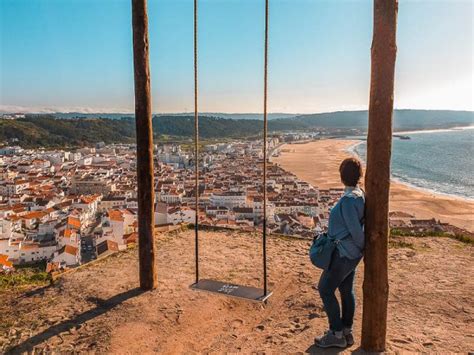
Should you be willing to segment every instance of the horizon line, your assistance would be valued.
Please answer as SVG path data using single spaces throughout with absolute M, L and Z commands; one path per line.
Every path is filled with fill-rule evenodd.
M 135 112 L 128 110 L 121 111 L 112 109 L 106 110 L 97 109 L 97 111 L 89 109 L 55 110 L 44 109 L 32 110 L 23 107 L 23 110 L 15 110 L 3 109 L 0 105 L 0 114 L 32 114 L 36 115 L 47 114 L 73 114 L 96 115 L 104 114 L 115 115 L 134 115 Z M 278 111 L 272 112 L 268 112 L 268 115 L 290 115 L 299 116 L 317 114 L 324 114 L 348 112 L 368 112 L 369 108 L 363 108 L 355 109 L 344 109 L 324 111 L 317 111 L 304 113 L 300 112 L 284 112 Z M 401 111 L 405 110 L 420 111 L 441 111 L 464 112 L 474 112 L 474 109 L 433 108 L 418 108 L 394 107 L 392 111 Z M 199 115 L 215 115 L 219 114 L 228 115 L 259 115 L 263 116 L 263 112 L 228 112 L 206 111 L 201 111 Z M 171 111 L 169 112 L 152 112 L 152 115 L 194 115 L 194 111 Z

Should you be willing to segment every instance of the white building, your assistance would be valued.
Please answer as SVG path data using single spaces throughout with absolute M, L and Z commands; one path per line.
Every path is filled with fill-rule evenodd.
M 47 245 L 43 246 L 38 243 L 26 242 L 20 242 L 17 254 L 15 259 L 17 259 L 19 264 L 35 262 L 43 260 L 48 260 L 53 257 L 57 249 L 57 244 Z
M 170 191 L 163 191 L 159 193 L 159 200 L 168 204 L 179 203 L 182 201 L 183 193 L 182 191 L 172 190 L 168 190 Z
M 1 190 L 4 192 L 4 196 L 10 196 L 17 195 L 22 191 L 28 188 L 29 186 L 29 182 L 25 180 L 18 180 L 11 182 L 7 182 L 3 189 Z
M 212 193 L 210 197 L 210 204 L 214 206 L 223 206 L 229 209 L 233 209 L 235 207 L 245 207 L 247 203 L 246 192 L 223 192 L 221 193 Z
M 0 155 L 15 155 L 20 154 L 23 150 L 21 147 L 17 146 L 11 146 L 9 147 L 4 147 L 0 148 Z
M 98 205 L 98 208 L 100 212 L 106 211 L 110 209 L 113 209 L 126 206 L 127 202 L 126 198 L 124 197 L 106 197 L 101 200 Z
M 97 240 L 97 244 L 107 240 L 110 240 L 117 243 L 120 251 L 126 249 L 126 241 L 124 240 L 124 236 L 136 231 L 136 217 L 133 213 L 126 209 L 112 209 L 107 212 L 107 216 L 104 217 L 102 223 L 102 236 Z
M 168 210 L 167 217 L 167 223 L 171 223 L 174 225 L 182 223 L 195 223 L 196 214 L 194 210 L 188 207 L 176 207 Z
M 81 260 L 81 257 L 80 248 L 69 245 L 65 245 L 65 246 L 55 253 L 53 258 L 52 261 L 54 263 L 60 263 L 61 265 L 65 264 L 67 266 L 74 266 L 80 264 Z

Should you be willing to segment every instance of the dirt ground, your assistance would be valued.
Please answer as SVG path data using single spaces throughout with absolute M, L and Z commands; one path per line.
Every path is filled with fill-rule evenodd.
M 359 141 L 349 140 L 326 139 L 304 144 L 283 145 L 281 156 L 271 160 L 279 164 L 282 168 L 293 173 L 301 179 L 320 188 L 341 187 L 338 169 L 341 162 L 344 158 L 351 156 L 347 149 Z M 440 194 L 431 193 L 426 190 L 417 189 L 404 184 L 392 181 L 390 197 L 390 210 L 406 212 L 421 218 L 434 218 L 474 232 L 474 201 Z
M 338 353 L 334 350 L 320 351 L 313 346 L 313 339 L 327 328 L 327 321 L 314 286 L 321 272 L 310 264 L 307 254 L 309 241 L 271 237 L 268 242 L 269 285 L 274 294 L 266 305 L 253 303 L 191 290 L 189 286 L 194 280 L 193 231 L 158 236 L 157 258 L 159 285 L 155 291 L 142 293 L 138 288 L 137 250 L 131 250 L 111 256 L 64 276 L 52 286 L 26 292 L 3 292 L 0 296 L 0 352 L 18 353 L 35 350 L 61 353 L 70 351 L 127 354 L 160 352 L 165 354 L 222 353 Z M 471 246 L 446 238 L 397 238 L 389 252 L 390 276 L 390 292 L 387 352 L 411 351 L 445 353 L 474 351 L 474 302 L 473 255 Z M 202 231 L 201 236 L 201 274 L 203 278 L 212 278 L 257 286 L 262 284 L 260 235 L 247 233 Z M 358 304 L 355 323 L 356 344 L 345 352 L 358 350 L 362 306 Z M 363 269 L 362 264 L 357 273 L 356 294 L 360 301 Z

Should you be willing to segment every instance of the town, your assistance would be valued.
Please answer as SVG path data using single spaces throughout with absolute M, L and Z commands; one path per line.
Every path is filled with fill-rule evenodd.
M 0 268 L 7 269 L 20 264 L 47 262 L 47 271 L 58 271 L 85 263 L 107 254 L 122 250 L 137 242 L 136 146 L 123 144 L 106 145 L 101 142 L 94 147 L 66 150 L 26 149 L 14 146 L 0 148 Z M 263 217 L 263 164 L 262 141 L 235 141 L 205 145 L 199 156 L 199 223 L 203 226 L 240 229 L 250 231 L 261 230 Z M 271 162 L 271 156 L 279 155 L 283 143 L 289 141 L 304 141 L 311 138 L 303 134 L 299 136 L 290 135 L 270 138 L 266 144 L 270 158 L 267 175 L 267 227 L 269 233 L 296 236 L 309 239 L 327 228 L 330 209 L 342 194 L 342 189 L 320 189 L 300 180 L 294 175 Z M 195 201 L 196 192 L 194 153 L 179 144 L 164 144 L 155 147 L 155 231 L 168 231 L 185 224 L 193 224 L 196 218 Z M 403 230 L 443 228 L 441 223 L 434 220 L 416 220 L 413 216 L 401 213 L 391 213 L 391 224 Z

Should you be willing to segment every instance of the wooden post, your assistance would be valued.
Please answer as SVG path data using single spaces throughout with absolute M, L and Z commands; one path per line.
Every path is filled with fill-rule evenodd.
M 365 229 L 366 233 L 365 268 L 363 291 L 363 305 L 362 348 L 367 351 L 384 351 L 386 339 L 388 291 L 388 246 L 389 226 L 388 222 L 390 178 L 390 167 L 392 136 L 392 123 L 394 92 L 394 77 L 396 53 L 396 30 L 398 6 L 398 0 L 374 0 L 374 16 L 373 39 L 371 51 L 371 79 L 369 113 L 369 123 L 367 145 L 367 166 L 365 182 L 366 194 L 366 220 Z
M 139 263 L 140 287 L 144 290 L 150 290 L 156 288 L 157 282 L 155 260 L 154 229 L 154 181 L 153 148 L 152 113 L 151 105 L 148 28 L 147 0 L 132 0 L 132 15 L 133 37 L 135 96 L 135 109 L 137 152 L 137 175 L 138 197 L 138 222 L 139 244 Z

